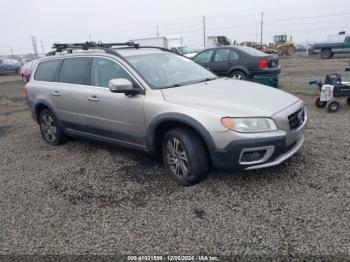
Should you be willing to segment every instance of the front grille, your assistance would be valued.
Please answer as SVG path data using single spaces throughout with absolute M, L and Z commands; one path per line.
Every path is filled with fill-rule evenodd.
M 292 114 L 288 116 L 289 126 L 290 126 L 290 130 L 295 130 L 299 128 L 304 123 L 305 119 L 305 113 L 304 109 L 299 109 L 299 110 Z

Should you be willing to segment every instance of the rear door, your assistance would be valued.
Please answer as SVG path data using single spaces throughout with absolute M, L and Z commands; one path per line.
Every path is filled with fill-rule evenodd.
M 90 116 L 90 129 L 92 134 L 98 138 L 107 140 L 118 143 L 124 143 L 138 147 L 145 148 L 145 136 L 144 101 L 145 95 L 126 95 L 122 93 L 113 93 L 109 90 L 108 86 L 110 79 L 122 78 L 130 80 L 133 84 L 135 88 L 142 88 L 127 70 L 118 62 L 109 58 L 99 57 L 95 57 L 92 62 L 91 71 L 91 84 L 89 92 L 89 99 L 88 112 Z
M 72 58 L 65 58 L 62 64 L 58 75 L 57 82 L 51 92 L 52 100 L 56 109 L 57 114 L 63 125 L 69 131 L 77 131 L 85 133 L 89 133 L 89 119 L 87 112 L 89 89 L 88 85 L 89 83 L 90 69 L 92 58 L 86 57 L 76 57 Z
M 344 52 L 350 52 L 350 36 L 346 36 L 348 37 L 345 37 L 344 44 Z
M 238 54 L 234 51 L 228 48 L 219 48 L 221 49 L 217 49 L 209 65 L 210 68 L 216 73 L 221 76 L 227 76 L 227 75 L 229 71 L 233 66 L 237 65 L 239 58 Z

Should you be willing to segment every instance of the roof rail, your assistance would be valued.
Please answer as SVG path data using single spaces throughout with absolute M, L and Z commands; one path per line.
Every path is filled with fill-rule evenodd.
M 57 54 L 55 53 L 57 52 L 61 52 L 63 51 L 72 52 L 73 49 L 80 49 L 84 50 L 95 49 L 99 49 L 103 50 L 107 53 L 110 53 L 115 54 L 120 56 L 116 51 L 111 49 L 112 47 L 121 46 L 128 47 L 139 48 L 139 44 L 137 44 L 132 41 L 127 41 L 129 42 L 111 43 L 93 42 L 73 43 L 54 43 L 52 47 L 53 51 L 47 53 L 48 56 Z
M 111 43 L 94 42 L 72 43 L 54 43 L 52 47 L 53 51 L 47 53 L 47 56 L 51 56 L 56 54 L 56 52 L 68 51 L 66 52 L 71 53 L 73 49 L 76 49 L 86 50 L 93 49 L 98 49 L 103 50 L 107 53 L 116 55 L 120 57 L 123 57 L 117 52 L 118 51 L 112 47 L 120 47 L 120 49 L 129 48 L 155 48 L 159 49 L 163 51 L 174 52 L 174 51 L 169 49 L 155 46 L 140 46 L 140 44 L 132 41 L 127 41 L 129 42 Z

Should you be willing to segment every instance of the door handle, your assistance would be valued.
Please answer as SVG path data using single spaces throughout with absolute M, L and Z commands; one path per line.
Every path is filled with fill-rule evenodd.
M 60 95 L 59 91 L 56 90 L 52 92 L 52 95 L 55 96 L 60 96 Z
M 94 96 L 89 97 L 88 100 L 94 102 L 99 102 L 99 98 L 98 100 L 97 96 L 92 95 Z

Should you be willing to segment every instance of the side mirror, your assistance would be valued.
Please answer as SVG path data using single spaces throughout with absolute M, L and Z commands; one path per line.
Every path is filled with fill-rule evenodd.
M 117 78 L 115 79 L 111 79 L 108 86 L 111 92 L 116 93 L 123 93 L 126 95 L 134 95 L 142 93 L 144 94 L 144 90 L 139 88 L 134 88 L 132 83 L 127 79 L 121 78 Z

